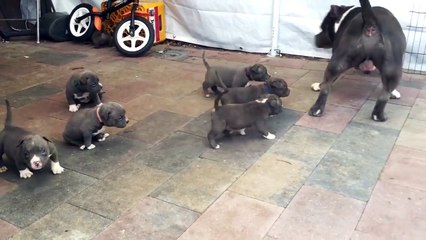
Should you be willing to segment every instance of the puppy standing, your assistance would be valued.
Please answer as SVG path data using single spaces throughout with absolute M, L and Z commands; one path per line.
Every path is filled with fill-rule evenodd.
M 57 151 L 54 144 L 46 138 L 23 129 L 12 125 L 12 117 L 11 108 L 8 100 L 5 100 L 7 109 L 5 125 L 4 129 L 0 133 L 0 162 L 2 162 L 2 157 L 4 153 L 10 161 L 14 162 L 20 174 L 20 178 L 30 178 L 33 174 L 32 170 L 39 170 L 46 166 L 50 159 L 51 171 L 55 174 L 60 174 L 65 170 L 60 165 L 57 159 Z M 2 167 L 3 172 L 6 167 Z
M 282 111 L 282 100 L 277 96 L 272 94 L 268 94 L 257 100 L 242 104 L 232 104 L 224 105 L 219 107 L 218 103 L 221 97 L 219 93 L 215 100 L 214 106 L 215 110 L 211 115 L 211 129 L 207 136 L 210 146 L 214 149 L 220 148 L 216 141 L 223 136 L 225 131 L 240 130 L 241 135 L 245 135 L 244 129 L 254 125 L 261 134 L 267 139 L 275 139 L 275 135 L 269 132 L 266 127 L 266 119 L 270 116 L 278 114 Z
M 99 79 L 95 73 L 86 70 L 80 73 L 73 74 L 67 83 L 66 88 L 66 98 L 69 105 L 69 111 L 74 112 L 78 111 L 82 103 L 86 103 L 93 102 L 97 105 L 101 103 L 102 93 L 102 85 L 99 80 Z
M 264 84 L 254 85 L 246 87 L 241 87 L 231 88 L 225 89 L 221 98 L 222 105 L 236 103 L 245 103 L 259 99 L 261 95 L 268 94 L 274 94 L 280 97 L 285 97 L 289 96 L 290 92 L 288 88 L 287 84 L 283 79 L 279 78 L 272 77 L 267 80 Z
M 257 81 L 265 81 L 270 78 L 270 77 L 265 66 L 261 64 L 255 64 L 251 66 L 243 68 L 235 69 L 223 66 L 210 66 L 205 58 L 205 52 L 203 52 L 202 58 L 205 66 L 207 70 L 204 81 L 202 85 L 204 93 L 206 97 L 210 97 L 208 90 L 211 89 L 216 95 L 220 93 L 217 87 L 227 88 L 236 87 L 244 87 L 250 80 Z M 218 74 L 222 79 L 220 82 L 216 76 L 216 75 Z
M 113 102 L 105 103 L 93 108 L 83 109 L 74 114 L 69 120 L 66 125 L 63 133 L 63 137 L 66 142 L 80 147 L 81 150 L 86 149 L 92 149 L 96 147 L 92 142 L 93 140 L 100 141 L 104 141 L 109 135 L 108 133 L 104 133 L 104 126 L 113 127 L 124 128 L 129 121 L 125 115 L 125 109 L 120 104 Z

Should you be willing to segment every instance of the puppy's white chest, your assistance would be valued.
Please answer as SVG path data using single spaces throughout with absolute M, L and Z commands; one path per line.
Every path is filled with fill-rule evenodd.
M 82 95 L 74 94 L 74 98 L 80 101 L 81 102 L 87 102 L 89 101 L 89 97 L 90 93 L 88 92 L 83 92 L 85 93 L 80 94 Z
M 97 131 L 92 133 L 93 136 L 95 136 L 99 134 L 104 132 L 105 130 L 105 126 L 102 127 L 102 128 Z

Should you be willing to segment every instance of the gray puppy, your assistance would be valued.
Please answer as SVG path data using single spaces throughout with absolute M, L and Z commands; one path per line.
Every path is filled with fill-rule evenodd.
M 275 139 L 275 135 L 269 132 L 266 127 L 266 119 L 270 116 L 279 114 L 282 110 L 282 101 L 278 96 L 271 94 L 263 95 L 260 99 L 242 104 L 230 104 L 221 106 L 217 106 L 221 96 L 220 93 L 215 100 L 214 106 L 215 110 L 211 115 L 211 129 L 207 136 L 210 146 L 214 149 L 220 148 L 216 141 L 224 135 L 224 133 L 235 130 L 239 130 L 241 135 L 245 135 L 245 128 L 252 126 L 255 126 L 260 133 L 267 139 Z
M 279 78 L 272 77 L 263 84 L 256 85 L 252 85 L 247 87 L 239 87 L 226 89 L 223 94 L 221 100 L 222 105 L 234 103 L 245 103 L 259 99 L 261 95 L 268 94 L 274 94 L 280 97 L 285 97 L 289 96 L 290 92 L 288 88 L 287 84 L 283 79 Z
M 103 94 L 102 90 L 102 86 L 97 75 L 90 71 L 86 70 L 79 73 L 76 73 L 72 75 L 66 85 L 66 98 L 69 105 L 69 111 L 74 112 L 78 111 L 82 103 L 86 103 L 93 102 L 97 105 L 101 103 L 102 94 Z
M 249 81 L 265 81 L 270 78 L 270 77 L 265 66 L 261 64 L 255 64 L 248 67 L 235 69 L 223 66 L 210 66 L 205 58 L 205 52 L 203 52 L 202 59 L 207 71 L 205 75 L 205 79 L 202 85 L 204 93 L 206 97 L 210 97 L 208 90 L 211 89 L 216 95 L 220 93 L 217 87 L 225 88 L 238 87 L 242 87 L 246 86 Z M 216 75 L 216 70 L 222 79 L 222 81 L 219 81 Z
M 107 47 L 111 47 L 114 46 L 114 39 L 110 34 L 103 31 L 94 31 L 94 32 L 91 37 L 92 42 L 95 48 Z
M 5 125 L 4 129 L 0 133 L 0 161 L 2 164 L 2 157 L 4 153 L 8 159 L 14 162 L 20 174 L 20 178 L 30 178 L 33 174 L 32 170 L 39 170 L 47 166 L 49 160 L 53 174 L 60 174 L 65 170 L 60 165 L 57 159 L 57 151 L 55 145 L 47 138 L 30 132 L 26 130 L 12 125 L 12 114 L 10 105 L 8 100 L 5 100 L 7 109 Z M 0 172 L 6 171 L 7 167 L 1 165 Z
M 104 132 L 105 126 L 112 127 L 124 128 L 129 121 L 125 114 L 126 112 L 124 108 L 120 104 L 113 102 L 103 103 L 97 107 L 84 109 L 81 110 L 75 114 L 68 120 L 63 133 L 63 137 L 66 142 L 73 145 L 79 146 L 81 150 L 87 149 L 89 150 L 95 148 L 93 141 L 104 141 L 110 135 Z

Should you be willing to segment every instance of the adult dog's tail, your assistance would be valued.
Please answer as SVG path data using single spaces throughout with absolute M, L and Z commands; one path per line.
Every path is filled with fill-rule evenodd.
M 362 15 L 364 22 L 364 34 L 368 37 L 372 37 L 379 33 L 379 29 L 377 20 L 371 8 L 371 6 L 369 0 L 360 0 L 361 10 Z
M 214 107 L 215 111 L 218 110 L 219 106 L 219 102 L 221 98 L 223 95 L 224 94 L 228 92 L 228 90 L 224 83 L 223 82 L 217 71 L 215 71 L 216 76 L 218 80 L 219 80 L 223 87 L 223 92 L 221 91 L 220 90 L 216 98 L 214 103 Z
M 205 51 L 203 51 L 202 58 L 204 64 L 207 69 L 211 68 L 210 67 L 210 66 L 206 60 L 205 57 Z
M 12 113 L 9 101 L 7 99 L 5 100 L 7 112 L 6 113 L 5 127 L 10 126 L 11 126 L 12 118 Z

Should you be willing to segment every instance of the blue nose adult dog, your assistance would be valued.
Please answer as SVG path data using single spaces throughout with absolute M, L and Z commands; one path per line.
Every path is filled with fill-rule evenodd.
M 332 56 L 324 74 L 324 79 L 317 89 L 321 91 L 315 103 L 309 110 L 309 115 L 317 117 L 322 116 L 328 96 L 331 90 L 332 84 L 343 72 L 350 68 L 359 66 L 360 68 L 374 64 L 380 72 L 383 86 L 371 115 L 372 119 L 376 121 L 386 121 L 386 117 L 384 111 L 386 104 L 392 93 L 396 88 L 402 75 L 403 56 L 406 46 L 406 39 L 399 23 L 390 11 L 382 7 L 371 7 L 369 0 L 360 0 L 361 7 L 341 6 L 332 5 L 327 15 L 324 19 L 321 25 L 322 31 L 315 36 L 315 43 L 318 48 L 332 48 Z M 339 29 L 335 29 L 335 23 L 340 23 Z M 346 15 L 343 19 L 342 15 Z

